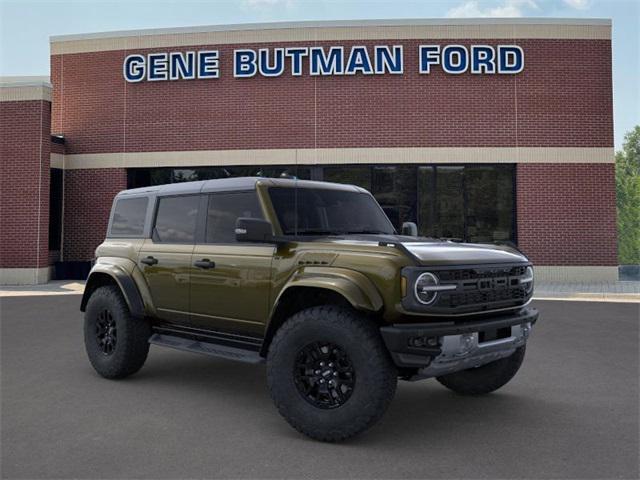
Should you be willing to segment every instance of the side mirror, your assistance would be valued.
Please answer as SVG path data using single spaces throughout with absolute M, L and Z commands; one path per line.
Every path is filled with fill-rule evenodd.
M 402 224 L 401 233 L 402 235 L 411 236 L 418 236 L 418 229 L 416 223 L 412 222 L 405 222 Z
M 267 243 L 273 241 L 273 232 L 271 223 L 262 219 L 241 217 L 237 219 L 235 228 L 236 240 L 240 242 Z

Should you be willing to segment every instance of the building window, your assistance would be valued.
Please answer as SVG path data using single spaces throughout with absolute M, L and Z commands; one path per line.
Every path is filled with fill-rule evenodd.
M 50 172 L 50 190 L 49 213 L 49 231 L 48 246 L 49 250 L 54 251 L 60 250 L 61 246 L 62 218 L 63 169 L 53 168 Z
M 305 166 L 288 165 L 286 166 L 243 166 L 221 167 L 197 167 L 175 168 L 137 168 L 129 169 L 127 175 L 128 188 L 135 188 L 173 183 L 236 177 L 247 177 L 289 178 L 293 177 L 307 180 L 311 179 L 311 167 Z
M 184 181 L 247 176 L 281 177 L 284 173 L 298 178 L 352 184 L 365 188 L 373 194 L 397 230 L 406 222 L 417 222 L 420 235 L 441 238 L 448 238 L 473 242 L 516 242 L 515 209 L 515 169 L 513 164 L 471 165 L 460 164 L 448 165 L 409 165 L 377 164 L 370 165 L 290 166 L 250 166 L 185 168 L 129 169 L 129 188 Z
M 420 235 L 458 239 L 471 242 L 515 242 L 515 200 L 514 196 L 515 172 L 513 165 L 477 165 L 419 167 L 418 172 L 418 221 Z

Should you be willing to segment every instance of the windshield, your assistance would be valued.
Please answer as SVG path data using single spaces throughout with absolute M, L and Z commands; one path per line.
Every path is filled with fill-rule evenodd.
M 352 191 L 309 188 L 293 188 L 273 187 L 268 190 L 284 235 L 333 235 L 356 234 L 395 234 L 394 228 L 378 204 L 369 194 Z

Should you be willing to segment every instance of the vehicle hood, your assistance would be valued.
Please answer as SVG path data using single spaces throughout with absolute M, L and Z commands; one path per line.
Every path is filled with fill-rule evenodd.
M 528 262 L 527 257 L 515 248 L 506 245 L 463 243 L 435 239 L 419 238 L 397 235 L 360 235 L 362 236 L 344 237 L 333 241 L 343 244 L 347 243 L 376 245 L 393 244 L 401 244 L 400 248 L 404 247 L 417 262 L 423 265 L 456 265 L 465 264 L 470 265 L 512 263 Z
M 502 245 L 459 243 L 445 241 L 433 243 L 403 242 L 403 246 L 422 264 L 434 265 L 459 264 L 488 264 L 515 263 L 526 262 L 528 258 L 514 248 Z

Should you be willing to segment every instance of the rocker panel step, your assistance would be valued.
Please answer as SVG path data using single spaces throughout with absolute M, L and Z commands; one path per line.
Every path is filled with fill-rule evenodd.
M 255 364 L 263 363 L 264 359 L 256 351 L 246 350 L 229 346 L 212 343 L 170 335 L 155 333 L 149 338 L 149 343 L 185 351 L 213 356 L 221 358 Z

